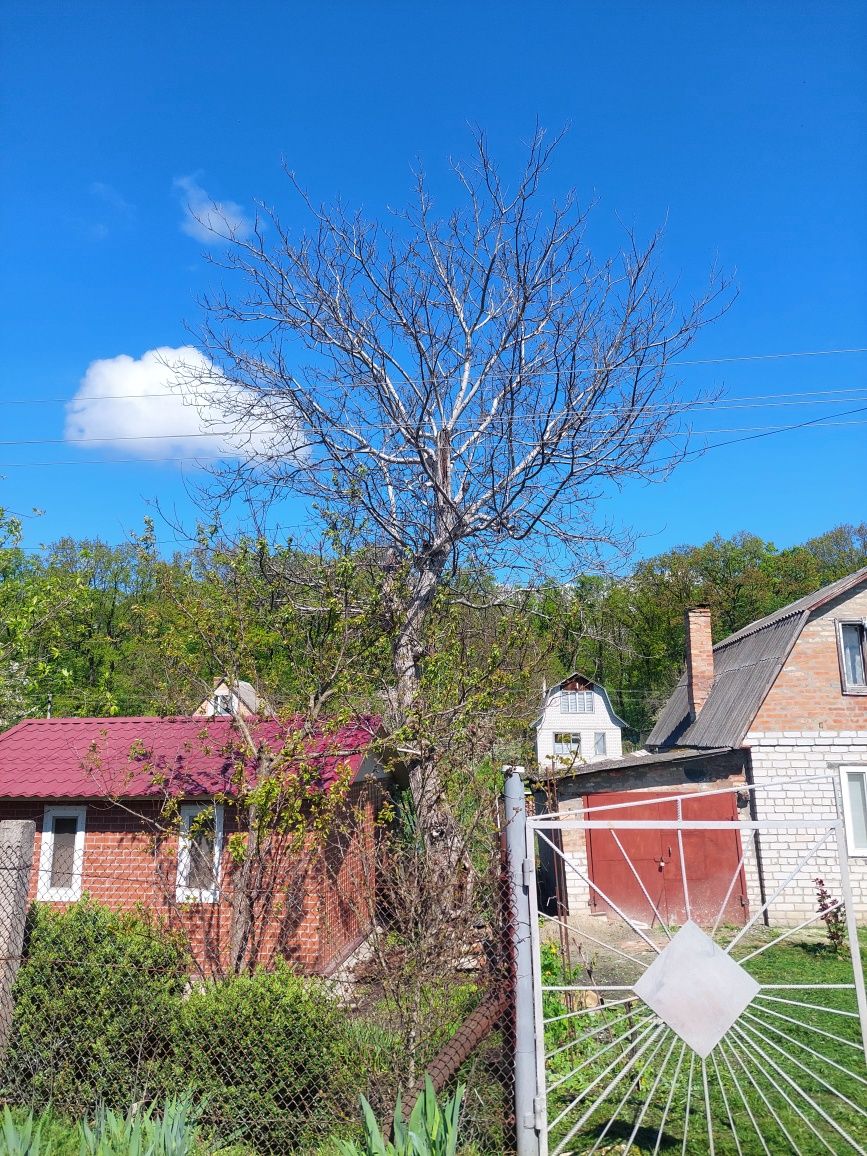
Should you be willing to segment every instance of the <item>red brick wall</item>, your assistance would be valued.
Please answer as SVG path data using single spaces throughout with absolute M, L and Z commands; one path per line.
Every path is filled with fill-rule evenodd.
M 353 789 L 348 802 L 361 820 L 339 839 L 332 837 L 324 851 L 311 847 L 300 852 L 284 847 L 276 849 L 271 875 L 264 881 L 269 894 L 267 915 L 260 921 L 255 958 L 266 967 L 282 956 L 307 973 L 327 970 L 351 948 L 367 929 L 374 896 L 371 849 L 377 792 L 361 785 Z M 222 877 L 224 901 L 216 903 L 176 903 L 177 836 L 155 839 L 160 808 L 158 803 L 132 802 L 126 806 L 90 801 L 86 812 L 82 892 L 114 910 L 131 910 L 142 904 L 168 926 L 183 931 L 199 966 L 206 973 L 219 973 L 225 965 L 229 946 L 232 868 L 224 850 Z M 45 805 L 79 803 L 75 800 L 32 800 L 16 802 L 0 801 L 0 819 L 33 819 L 36 823 L 36 843 L 29 899 L 35 899 Z M 224 809 L 224 846 L 233 829 L 231 809 Z
M 867 617 L 867 590 L 862 588 L 859 592 L 839 598 L 809 619 L 749 729 L 756 732 L 797 731 L 842 731 L 867 729 L 867 695 L 843 695 L 841 681 L 835 620 Z

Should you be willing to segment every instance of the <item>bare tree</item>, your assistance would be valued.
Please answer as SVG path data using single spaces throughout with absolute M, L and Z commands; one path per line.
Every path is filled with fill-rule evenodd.
M 609 260 L 593 257 L 586 240 L 588 216 L 572 194 L 554 205 L 544 198 L 541 183 L 556 143 L 537 130 L 514 188 L 504 183 L 480 134 L 472 166 L 454 165 L 463 206 L 439 217 L 425 179 L 419 176 L 413 207 L 395 214 L 388 228 L 342 208 L 317 208 L 302 194 L 311 230 L 297 237 L 266 209 L 249 239 L 227 231 L 231 243 L 216 263 L 242 280 L 207 299 L 202 342 L 214 365 L 213 375 L 190 383 L 212 400 L 223 384 L 223 410 L 256 448 L 226 475 L 231 487 L 274 496 L 291 489 L 341 517 L 360 543 L 375 546 L 393 640 L 393 668 L 399 711 L 409 721 L 418 702 L 427 620 L 436 597 L 459 565 L 497 566 L 518 550 L 564 549 L 578 566 L 618 537 L 597 515 L 596 499 L 613 485 L 666 473 L 681 455 L 683 442 L 671 438 L 688 404 L 668 368 L 722 302 L 727 287 L 714 275 L 705 294 L 681 310 L 656 270 L 659 234 L 643 247 L 627 232 L 624 250 Z M 429 836 L 442 827 L 441 784 L 435 768 L 419 749 L 411 770 L 412 793 Z M 262 449 L 263 430 L 271 431 L 271 450 Z

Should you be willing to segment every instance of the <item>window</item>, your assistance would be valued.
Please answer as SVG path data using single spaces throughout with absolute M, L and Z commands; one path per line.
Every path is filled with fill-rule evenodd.
M 179 902 L 216 902 L 219 897 L 219 877 L 223 832 L 223 814 L 221 806 L 208 804 L 182 804 L 180 809 L 181 821 L 178 855 L 177 886 L 177 898 Z
M 73 902 L 81 897 L 82 885 L 86 807 L 82 806 L 47 806 L 44 813 L 37 890 L 37 899 L 58 902 Z
M 841 772 L 845 827 L 849 853 L 859 855 L 867 855 L 867 766 L 842 766 Z
M 594 754 L 598 756 L 601 755 L 605 755 L 607 752 L 606 736 L 605 732 L 596 732 L 594 738 Z
M 867 630 L 864 622 L 838 622 L 838 644 L 844 693 L 867 693 L 867 641 L 865 637 Z
M 556 732 L 553 737 L 554 741 L 554 756 L 560 758 L 571 758 L 580 753 L 581 742 L 581 738 L 580 734 L 574 733 L 562 733 Z
M 213 707 L 215 715 L 231 715 L 231 695 L 227 694 L 215 694 L 213 697 Z
M 560 698 L 561 712 L 570 714 L 579 713 L 593 713 L 593 691 L 560 691 Z

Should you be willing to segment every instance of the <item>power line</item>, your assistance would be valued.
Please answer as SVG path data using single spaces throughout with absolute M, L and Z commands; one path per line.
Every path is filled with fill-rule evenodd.
M 745 432 L 748 436 L 710 445 L 689 452 L 689 456 L 699 456 L 713 449 L 758 437 L 794 431 L 813 426 L 820 428 L 834 428 L 856 426 L 867 424 L 867 419 L 852 421 L 839 421 L 835 419 L 867 411 L 867 405 L 837 414 L 785 425 L 719 428 L 707 430 L 682 431 L 668 436 L 703 437 L 723 433 Z M 199 466 L 204 463 L 225 461 L 234 455 L 228 454 L 218 455 L 192 455 L 131 457 L 127 456 L 105 459 L 63 459 L 29 462 L 0 462 L 0 470 L 13 469 L 48 469 L 58 467 L 120 466 L 132 464 L 153 464 L 157 465 L 188 464 Z M 22 445 L 37 444 L 28 442 L 14 443 L 5 442 L 0 444 Z M 271 459 L 264 459 L 262 465 L 270 464 Z
M 774 393 L 695 403 L 648 403 L 644 405 L 592 412 L 589 416 L 596 419 L 610 417 L 621 418 L 630 412 L 649 413 L 670 411 L 688 413 L 721 412 L 745 409 L 764 409 L 838 404 L 845 401 L 867 400 L 867 386 L 855 386 L 836 389 L 798 393 Z M 118 442 L 203 440 L 236 439 L 251 439 L 266 432 L 265 422 L 262 429 L 220 428 L 179 433 L 123 434 L 91 437 L 14 439 L 0 440 L 0 446 L 114 444 Z M 456 433 L 470 433 L 483 421 L 489 424 L 521 424 L 541 419 L 569 417 L 569 410 L 554 414 L 549 410 L 538 410 L 503 416 L 479 414 L 476 422 L 449 427 Z M 353 422 L 359 430 L 396 431 L 395 423 Z
M 648 363 L 642 368 L 658 368 L 664 365 L 686 367 L 747 362 L 821 357 L 867 353 L 867 346 L 846 348 L 804 351 L 785 351 L 757 354 L 734 355 L 711 358 L 683 360 L 674 360 L 664 363 Z M 51 398 L 0 398 L 0 405 L 16 405 L 69 404 L 76 401 L 124 400 L 177 397 L 183 398 L 182 391 L 175 390 L 164 392 L 89 395 L 81 399 L 65 397 Z M 414 385 L 423 387 L 431 384 L 430 380 L 417 380 L 400 377 L 394 384 Z M 534 380 L 554 376 L 549 370 L 544 373 L 528 373 L 521 376 Z M 583 372 L 589 373 L 598 372 L 600 367 L 591 367 Z M 618 368 L 629 369 L 628 363 Z M 245 388 L 240 382 L 238 388 Z

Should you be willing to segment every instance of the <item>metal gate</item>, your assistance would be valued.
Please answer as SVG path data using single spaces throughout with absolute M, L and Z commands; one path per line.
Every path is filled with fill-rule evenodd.
M 557 858 L 560 878 L 577 876 L 607 914 L 538 912 L 533 882 L 528 886 L 536 1081 L 533 1119 L 540 1156 L 585 1153 L 708 1153 L 723 1156 L 867 1152 L 867 1004 L 836 779 L 815 776 L 810 783 L 828 785 L 829 814 L 791 815 L 793 780 L 762 786 L 763 804 L 744 813 L 777 815 L 768 819 L 740 818 L 736 807 L 729 818 L 685 818 L 691 795 L 668 795 L 663 817 L 639 818 L 642 799 L 570 813 L 537 815 L 526 820 L 525 879 L 533 874 L 540 847 Z M 554 832 L 602 832 L 614 844 L 653 918 L 638 920 L 605 893 L 580 855 L 570 855 Z M 658 905 L 628 853 L 629 832 L 654 831 L 676 846 L 682 874 L 682 921 L 678 927 Z M 685 842 L 723 837 L 737 835 L 740 852 L 723 895 L 712 912 L 692 888 Z M 750 891 L 748 919 L 733 920 L 729 900 L 741 885 Z M 790 802 L 774 806 L 774 789 Z M 744 786 L 705 793 L 730 795 Z

